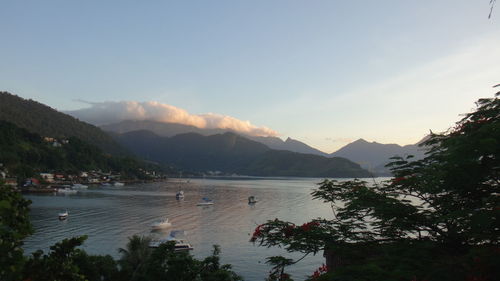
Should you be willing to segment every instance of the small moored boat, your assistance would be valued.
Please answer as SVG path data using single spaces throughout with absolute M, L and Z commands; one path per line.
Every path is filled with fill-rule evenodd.
M 248 199 L 248 204 L 254 204 L 258 201 L 255 196 L 249 196 Z
M 202 202 L 198 203 L 197 206 L 206 206 L 213 205 L 214 203 L 213 201 L 207 198 L 202 198 Z
M 184 192 L 181 190 L 182 191 L 178 191 L 176 194 L 176 199 L 180 199 L 184 198 Z
M 154 230 L 166 228 L 171 226 L 172 224 L 169 222 L 168 217 L 157 222 L 153 222 L 155 223 L 151 224 L 151 228 Z
M 74 189 L 86 189 L 89 187 L 86 185 L 82 185 L 84 184 L 75 183 L 77 184 L 73 184 L 71 188 Z
M 193 247 L 186 241 L 182 239 L 178 239 L 170 237 L 166 238 L 152 241 L 149 243 L 149 247 L 153 248 L 157 248 L 161 245 L 168 242 L 172 241 L 175 243 L 174 247 L 174 251 L 186 251 L 193 250 Z
M 67 218 L 69 214 L 67 210 L 64 212 L 62 212 L 58 214 L 58 216 L 59 220 L 63 220 L 67 219 Z
M 75 194 L 79 191 L 73 189 L 69 187 L 64 187 L 66 188 L 60 188 L 56 191 L 59 193 L 68 194 Z
M 165 243 L 172 241 L 174 242 L 174 251 L 186 251 L 193 250 L 193 248 L 186 240 L 177 238 L 175 237 L 186 232 L 183 231 L 175 230 L 176 231 L 171 231 L 168 237 L 157 240 L 154 240 L 149 243 L 149 247 L 154 248 L 156 248 Z

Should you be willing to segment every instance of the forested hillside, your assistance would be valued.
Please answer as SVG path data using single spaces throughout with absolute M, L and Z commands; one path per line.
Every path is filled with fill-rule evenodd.
M 62 140 L 55 146 L 53 142 L 46 141 L 40 135 L 30 132 L 11 123 L 4 121 L 0 121 L 0 162 L 5 170 L 11 175 L 21 179 L 32 176 L 40 172 L 45 172 L 56 171 L 76 174 L 80 171 L 100 170 L 120 173 L 127 178 L 138 178 L 142 179 L 147 178 L 143 170 L 147 165 L 129 157 L 112 156 L 104 153 L 97 147 L 75 137 Z M 148 169 L 158 169 L 158 167 L 148 166 Z
M 114 154 L 126 154 L 125 150 L 122 148 L 108 135 L 95 126 L 82 122 L 77 119 L 38 102 L 31 100 L 27 100 L 7 92 L 0 92 L 0 120 L 8 121 L 19 127 L 27 129 L 30 132 L 43 136 L 62 138 L 76 137 L 89 143 L 97 146 L 106 152 Z

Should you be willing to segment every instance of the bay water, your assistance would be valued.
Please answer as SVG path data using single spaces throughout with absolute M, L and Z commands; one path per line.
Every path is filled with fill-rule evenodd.
M 234 270 L 246 280 L 264 280 L 271 267 L 265 264 L 266 257 L 278 255 L 294 258 L 302 257 L 300 253 L 287 253 L 283 249 L 260 247 L 248 241 L 256 226 L 276 218 L 289 221 L 299 225 L 317 217 L 332 219 L 333 215 L 330 205 L 317 200 L 313 200 L 310 194 L 322 179 L 314 178 L 231 178 L 229 179 L 175 179 L 157 183 L 135 184 L 118 187 L 107 187 L 95 186 L 72 195 L 46 194 L 25 194 L 25 198 L 32 200 L 30 216 L 36 232 L 24 241 L 24 249 L 27 254 L 39 249 L 47 251 L 51 245 L 63 239 L 81 235 L 89 236 L 82 248 L 91 254 L 110 255 L 119 259 L 118 248 L 125 248 L 128 238 L 134 235 L 146 235 L 156 238 L 166 237 L 171 230 L 184 230 L 186 238 L 194 248 L 191 254 L 200 259 L 210 255 L 215 243 L 221 247 L 221 262 L 232 264 Z M 321 252 L 314 256 L 309 256 L 291 267 L 288 271 L 295 280 L 303 280 L 325 262 Z M 173 226 L 161 231 L 152 231 L 150 225 L 164 217 L 168 217 Z M 205 197 L 212 199 L 215 205 L 201 207 L 196 205 Z M 69 215 L 67 220 L 61 221 L 57 218 L 58 213 L 68 209 Z M 185 198 L 181 200 L 176 200 L 175 193 L 180 190 L 184 190 Z M 255 196 L 259 202 L 252 205 L 248 204 L 248 196 Z

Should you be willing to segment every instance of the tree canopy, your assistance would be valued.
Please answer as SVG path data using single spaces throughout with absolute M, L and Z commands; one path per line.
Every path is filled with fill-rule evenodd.
M 372 184 L 359 180 L 344 181 L 324 180 L 312 194 L 313 198 L 330 204 L 335 215 L 333 220 L 317 219 L 300 226 L 275 219 L 259 226 L 250 240 L 266 247 L 279 246 L 291 251 L 298 251 L 307 254 L 315 254 L 324 249 L 330 272 L 324 276 L 330 280 L 494 280 L 500 273 L 494 264 L 500 264 L 498 256 L 500 227 L 499 215 L 500 211 L 500 103 L 497 92 L 496 97 L 480 99 L 476 103 L 477 107 L 475 111 L 466 115 L 445 133 L 431 134 L 423 144 L 428 150 L 425 158 L 414 161 L 410 158 L 394 158 L 390 166 L 395 178 L 378 184 Z M 287 280 L 278 276 L 273 280 Z

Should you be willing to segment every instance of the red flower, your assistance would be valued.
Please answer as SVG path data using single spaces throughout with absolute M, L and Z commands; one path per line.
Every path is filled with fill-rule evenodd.
M 319 267 L 319 268 L 315 270 L 312 276 L 313 278 L 311 279 L 316 280 L 314 279 L 318 278 L 323 274 L 329 271 L 328 270 L 328 269 L 326 265 L 324 263 L 323 265 Z
M 290 225 L 286 227 L 283 231 L 285 237 L 288 238 L 292 236 L 293 235 L 293 231 L 295 228 L 295 226 L 294 225 Z
M 321 225 L 317 222 L 313 221 L 313 222 L 304 223 L 301 227 L 302 230 L 305 231 L 310 231 L 312 227 L 317 227 Z
M 286 280 L 290 278 L 290 275 L 286 273 L 282 273 L 284 274 L 281 274 L 280 279 L 282 280 Z
M 396 184 L 406 179 L 405 177 L 398 177 L 396 178 L 395 178 L 392 180 L 393 184 Z
M 263 224 L 259 225 L 258 225 L 255 230 L 251 237 L 250 242 L 255 242 L 257 239 L 258 238 L 262 236 L 262 232 Z

